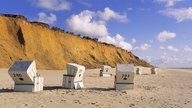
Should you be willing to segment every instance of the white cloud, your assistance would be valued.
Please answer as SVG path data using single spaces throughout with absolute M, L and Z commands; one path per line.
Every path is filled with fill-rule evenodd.
M 70 8 L 70 3 L 69 3 L 65 0 L 29 0 L 32 1 L 34 5 L 38 7 L 43 8 L 54 11 L 69 10 Z
M 93 17 L 95 17 L 95 13 L 91 11 L 85 10 L 86 11 L 82 11 L 80 14 L 76 15 L 72 15 L 70 19 L 66 19 L 68 20 L 66 21 L 68 26 L 71 30 L 75 32 L 85 34 L 83 35 L 98 36 L 108 36 L 109 32 L 108 34 L 107 28 L 104 22 L 99 21 L 95 21 L 94 22 Z
M 187 52 L 192 52 L 192 47 L 189 47 L 187 44 L 184 48 L 184 51 Z
M 167 50 L 172 51 L 178 52 L 180 50 L 172 46 L 168 46 L 167 49 Z
M 139 46 L 140 47 L 135 47 L 134 50 L 141 50 L 142 51 L 147 50 L 152 46 L 149 44 L 145 43 Z
M 177 52 L 180 50 L 170 45 L 166 47 L 161 46 L 159 47 L 161 50 L 165 50 Z
M 124 15 L 121 15 L 113 11 L 109 8 L 105 8 L 104 11 L 105 12 L 97 11 L 99 12 L 88 11 L 90 10 L 85 10 L 80 13 L 76 15 L 72 15 L 69 19 L 66 20 L 68 26 L 72 31 L 77 32 L 81 34 L 93 36 L 108 36 L 109 34 L 106 25 L 107 21 L 112 18 L 117 20 L 118 21 L 124 21 L 128 18 Z
M 154 0 L 154 2 L 161 3 L 166 3 L 166 7 L 170 7 L 175 5 L 176 2 L 180 2 L 185 0 Z
M 176 37 L 176 33 L 171 32 L 167 31 L 163 31 L 157 35 L 157 40 L 160 42 L 164 42 L 168 40 L 168 39 L 175 38 Z
M 120 35 L 118 34 L 114 37 L 106 36 L 99 38 L 99 41 L 104 42 L 115 45 L 116 46 L 124 49 L 128 51 L 131 51 L 132 49 L 132 45 L 129 43 L 125 41 L 125 39 Z
M 124 15 L 120 15 L 119 13 L 115 12 L 109 8 L 108 7 L 104 9 L 104 12 L 100 12 L 100 10 L 98 13 L 100 18 L 107 21 L 107 20 L 114 19 L 118 20 L 122 22 L 126 22 L 127 21 L 127 17 L 124 13 Z
M 136 43 L 136 39 L 134 38 L 133 38 L 131 43 Z
M 185 20 L 192 20 L 192 7 L 188 7 L 190 8 L 185 8 L 175 9 L 171 8 L 164 10 L 160 11 L 161 14 L 175 18 L 178 22 L 181 22 Z
M 49 24 L 53 24 L 56 20 L 56 15 L 51 13 L 50 12 L 50 16 L 46 15 L 46 13 L 40 12 L 39 14 L 38 12 L 38 17 L 40 18 L 36 19 L 41 22 L 43 22 Z

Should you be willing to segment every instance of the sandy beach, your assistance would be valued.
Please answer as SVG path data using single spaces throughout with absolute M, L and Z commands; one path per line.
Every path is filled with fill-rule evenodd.
M 113 77 L 99 77 L 99 69 L 89 69 L 85 71 L 84 78 L 83 80 L 85 88 L 77 90 L 69 89 L 64 89 L 60 86 L 62 85 L 63 74 L 67 72 L 64 70 L 38 70 L 39 74 L 44 77 L 44 90 L 42 91 L 33 93 L 29 92 L 13 92 L 14 82 L 8 74 L 7 69 L 0 69 L 0 108 L 62 108 L 73 108 L 77 107 L 82 108 L 140 108 L 192 108 L 192 69 L 157 69 L 158 73 L 157 75 L 150 75 L 150 68 L 143 68 L 143 75 L 136 75 L 134 81 L 134 89 L 124 90 L 118 91 L 114 90 L 114 79 L 115 69 L 112 69 Z

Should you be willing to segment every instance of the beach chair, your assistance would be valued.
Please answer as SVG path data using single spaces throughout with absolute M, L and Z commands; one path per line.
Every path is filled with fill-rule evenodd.
M 101 67 L 100 74 L 101 77 L 111 77 L 113 75 L 109 73 L 111 69 L 111 67 L 106 65 L 102 65 Z
M 24 61 L 18 60 L 20 61 L 15 61 L 13 65 L 9 68 L 8 72 L 11 77 L 14 81 L 15 82 L 14 85 L 14 91 L 32 92 L 35 92 L 43 90 L 43 84 L 44 78 L 37 74 L 36 66 L 35 61 L 30 60 Z
M 136 73 L 137 75 L 141 75 L 142 73 L 142 68 L 138 68 L 140 67 L 136 68 Z
M 83 88 L 84 86 L 83 81 L 82 83 L 84 73 L 85 71 L 85 67 L 81 65 L 73 63 L 68 63 L 66 64 L 67 70 L 67 74 L 64 74 L 63 77 L 63 85 L 62 83 L 63 88 L 76 89 Z
M 134 74 L 135 76 L 134 69 L 134 65 L 132 64 L 117 64 L 116 68 L 115 83 L 115 89 L 117 90 L 132 89 L 134 86 Z
M 157 71 L 155 67 L 152 67 L 151 70 L 151 74 L 153 75 L 157 75 Z

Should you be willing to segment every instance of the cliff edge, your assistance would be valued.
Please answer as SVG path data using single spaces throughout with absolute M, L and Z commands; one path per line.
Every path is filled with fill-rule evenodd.
M 66 69 L 66 63 L 72 62 L 84 65 L 87 68 L 97 68 L 104 64 L 105 65 L 109 65 L 115 67 L 119 63 L 132 63 L 136 65 L 144 66 L 148 67 L 152 65 L 138 58 L 138 57 L 127 51 L 105 43 L 97 42 L 97 40 L 82 38 L 72 33 L 65 32 L 55 27 L 50 28 L 49 25 L 43 23 L 37 22 L 30 22 L 23 16 L 17 15 L 1 14 L 0 17 L 0 68 L 9 68 L 15 60 L 27 60 L 31 59 L 36 61 L 38 69 Z

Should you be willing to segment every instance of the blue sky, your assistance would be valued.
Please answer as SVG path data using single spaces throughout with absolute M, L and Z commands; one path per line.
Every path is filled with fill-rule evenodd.
M 25 16 L 31 21 L 39 21 L 47 23 L 51 26 L 56 26 L 66 31 L 70 31 L 83 36 L 87 35 L 96 38 L 100 41 L 108 43 L 113 44 L 126 50 L 130 51 L 137 56 L 145 60 L 154 65 L 161 67 L 192 67 L 192 4 L 191 0 L 0 0 L 0 13 L 13 14 L 20 14 Z

